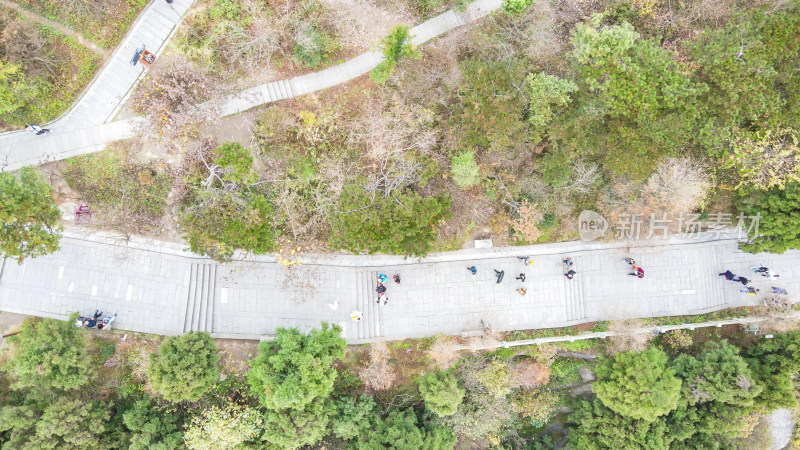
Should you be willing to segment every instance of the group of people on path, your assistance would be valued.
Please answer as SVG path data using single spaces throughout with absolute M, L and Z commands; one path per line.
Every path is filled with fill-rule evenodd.
M 101 330 L 109 330 L 112 324 L 116 319 L 117 315 L 116 313 L 112 316 L 107 316 L 100 320 L 100 318 L 104 313 L 98 310 L 97 309 L 92 317 L 85 317 L 81 316 L 76 319 L 75 326 L 78 327 L 94 328 L 95 327 Z
M 377 284 L 376 291 L 378 295 L 375 302 L 380 305 L 382 301 L 384 306 L 388 303 L 388 298 L 386 295 L 387 288 L 386 284 L 389 278 L 383 273 L 379 273 L 377 276 Z M 351 311 L 351 319 L 354 321 L 360 321 L 363 317 L 363 313 L 357 310 Z M 399 285 L 401 281 L 400 274 L 395 274 L 391 277 L 395 283 Z
M 635 260 L 629 257 L 623 258 L 623 260 L 631 266 L 632 271 L 627 275 L 634 276 L 640 279 L 644 278 L 644 271 L 642 267 L 638 265 Z
M 566 257 L 562 260 L 564 276 L 569 280 L 572 280 L 577 273 L 574 269 L 574 262 L 571 257 Z M 497 284 L 502 282 L 505 274 L 504 270 L 492 269 L 494 270 Z M 525 267 L 533 265 L 533 259 L 528 256 L 523 257 L 518 257 Z M 514 278 L 522 283 L 526 282 L 526 277 L 525 273 L 518 273 L 520 274 Z M 524 286 L 516 289 L 516 292 L 522 296 L 527 295 L 527 290 Z M 467 268 L 473 276 L 477 274 L 477 269 L 475 265 L 467 267 Z
M 761 289 L 756 288 L 750 284 L 751 280 L 745 277 L 736 275 L 730 270 L 725 270 L 725 272 L 720 273 L 717 275 L 725 277 L 726 280 L 740 283 L 746 287 L 738 291 L 754 297 Z M 765 266 L 755 266 L 750 268 L 754 273 L 759 275 L 768 279 L 775 279 L 779 278 L 779 275 Z M 787 294 L 786 289 L 774 286 L 770 286 L 773 294 Z

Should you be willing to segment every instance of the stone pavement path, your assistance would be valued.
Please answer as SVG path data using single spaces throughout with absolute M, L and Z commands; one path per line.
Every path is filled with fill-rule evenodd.
M 724 308 L 757 304 L 762 296 L 748 296 L 737 291 L 743 286 L 716 275 L 725 268 L 747 277 L 750 265 L 765 265 L 781 273 L 779 284 L 792 294 L 800 292 L 800 252 L 754 255 L 739 251 L 735 240 L 663 241 L 647 246 L 628 248 L 625 243 L 568 243 L 515 248 L 468 250 L 433 255 L 420 261 L 384 256 L 327 256 L 307 260 L 300 268 L 319 280 L 317 289 L 299 302 L 293 299 L 296 293 L 282 288 L 286 269 L 269 257 L 220 265 L 184 251 L 181 246 L 162 243 L 120 244 L 101 236 L 69 234 L 63 239 L 61 251 L 19 264 L 7 259 L 0 270 L 0 311 L 66 319 L 71 312 L 90 313 L 97 309 L 120 314 L 115 326 L 122 329 L 168 335 L 203 329 L 218 337 L 256 339 L 274 334 L 277 327 L 297 327 L 305 332 L 325 321 L 340 324 L 349 343 L 431 336 L 439 333 L 453 335 L 478 331 L 484 324 L 497 331 L 568 326 L 593 321 L 672 315 L 705 313 Z M 375 303 L 376 274 L 401 274 L 401 285 L 388 281 L 388 305 Z M 645 279 L 631 278 L 622 257 L 632 256 L 647 270 Z M 571 282 L 562 275 L 561 258 L 572 256 L 578 274 Z M 750 276 L 764 294 L 771 284 L 762 277 Z M 516 257 L 532 254 L 535 264 L 526 268 Z M 505 270 L 505 281 L 496 285 L 493 269 Z M 363 321 L 351 321 L 350 311 L 362 311 Z M 513 279 L 520 271 L 527 275 L 524 284 Z M 465 267 L 475 264 L 479 273 L 473 277 Z M 524 286 L 528 294 L 521 297 L 515 290 Z M 328 305 L 339 302 L 336 311 Z
M 157 47 L 152 42 L 159 42 L 159 54 L 175 26 L 194 0 L 175 0 L 172 12 L 163 0 L 152 0 L 107 64 L 71 110 L 61 118 L 46 127 L 54 132 L 41 137 L 24 132 L 0 133 L 0 170 L 11 171 L 26 165 L 36 165 L 103 150 L 108 143 L 134 136 L 134 119 L 111 122 L 129 94 L 142 72 L 141 64 L 134 69 L 128 62 L 136 47 L 145 42 L 151 50 Z M 260 105 L 302 95 L 335 86 L 367 73 L 383 60 L 381 52 L 374 49 L 343 63 L 321 71 L 257 86 L 230 96 L 222 107 L 223 116 L 235 114 Z M 475 21 L 500 8 L 502 0 L 475 0 L 462 12 L 448 11 L 412 28 L 410 32 L 413 45 L 420 45 L 459 26 Z
M 55 121 L 45 126 L 53 132 L 39 137 L 21 130 L 0 134 L 0 170 L 15 170 L 23 166 L 37 164 L 101 150 L 110 142 L 132 136 L 132 121 L 111 122 L 124 103 L 145 69 L 141 63 L 134 67 L 129 63 L 136 49 L 143 44 L 156 55 L 160 55 L 183 16 L 195 0 L 175 0 L 169 5 L 163 0 L 151 0 L 135 22 L 126 36 L 91 83 L 69 111 Z

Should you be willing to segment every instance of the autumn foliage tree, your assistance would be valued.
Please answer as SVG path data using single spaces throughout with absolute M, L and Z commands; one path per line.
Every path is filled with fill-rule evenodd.
M 199 125 L 217 118 L 219 113 L 215 100 L 219 92 L 216 83 L 205 70 L 193 64 L 180 55 L 167 58 L 162 57 L 151 69 L 138 90 L 131 98 L 131 106 L 134 111 L 147 116 L 141 126 L 143 134 L 169 142 L 174 139 L 182 141 L 194 135 Z

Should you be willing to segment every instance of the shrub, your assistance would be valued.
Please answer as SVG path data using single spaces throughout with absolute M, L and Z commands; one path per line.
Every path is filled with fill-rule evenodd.
M 478 376 L 481 383 L 491 394 L 499 398 L 505 398 L 511 391 L 511 384 L 513 375 L 506 363 L 498 360 L 494 360 L 485 368 L 480 372 Z
M 547 423 L 549 419 L 556 415 L 561 407 L 559 395 L 553 391 L 531 388 L 526 388 L 515 391 L 510 398 L 510 402 L 513 408 L 517 413 L 530 420 L 537 426 L 541 426 Z
M 451 169 L 453 180 L 459 187 L 467 187 L 476 185 L 480 182 L 479 173 L 479 168 L 475 160 L 475 151 L 464 151 L 453 157 L 451 163 Z
M 418 386 L 422 397 L 425 402 L 426 407 L 440 417 L 451 415 L 455 413 L 462 402 L 465 394 L 465 390 L 459 386 L 458 381 L 456 377 L 446 372 L 431 372 L 418 380 Z
M 333 434 L 341 439 L 349 440 L 363 435 L 366 429 L 370 428 L 376 406 L 375 401 L 370 397 L 363 395 L 359 397 L 344 397 L 337 400 L 336 405 L 337 410 L 336 419 L 333 424 Z
M 0 114 L 4 115 L 12 115 L 19 110 L 23 110 L 32 101 L 35 96 L 36 92 L 35 88 L 25 79 L 25 75 L 20 66 L 4 60 L 0 62 Z
M 724 167 L 735 167 L 740 180 L 737 188 L 741 192 L 747 189 L 768 190 L 774 187 L 783 188 L 790 182 L 800 182 L 800 149 L 798 149 L 798 138 L 796 132 L 789 128 L 777 128 L 777 129 L 751 133 L 739 132 L 731 139 L 730 150 L 724 160 Z
M 181 226 L 187 234 L 187 239 L 193 252 L 210 256 L 215 259 L 224 261 L 230 259 L 237 248 L 258 254 L 263 254 L 275 248 L 275 239 L 278 234 L 272 219 L 273 207 L 264 195 L 247 192 L 234 192 L 222 189 L 212 188 L 210 189 L 196 189 L 192 203 L 184 208 L 180 221 Z
M 528 121 L 531 125 L 531 142 L 536 143 L 542 140 L 554 115 L 554 107 L 566 107 L 571 101 L 570 94 L 578 91 L 578 87 L 573 82 L 540 72 L 540 73 L 528 75 L 527 81 L 530 100 Z
M 369 253 L 380 252 L 420 256 L 427 253 L 436 237 L 435 231 L 437 223 L 449 217 L 450 198 L 446 196 L 424 198 L 415 192 L 408 190 L 393 194 L 388 199 L 381 199 L 359 187 L 350 186 L 345 188 L 340 201 L 339 210 L 332 222 L 331 246 L 355 252 L 365 251 Z
M 238 184 L 247 184 L 256 182 L 256 176 L 252 172 L 253 162 L 253 158 L 249 151 L 240 144 L 236 142 L 225 142 L 214 150 L 214 162 L 226 170 L 223 176 L 223 180 Z
M 527 127 L 523 114 L 527 101 L 516 86 L 520 78 L 524 77 L 525 67 L 519 62 L 468 60 L 462 63 L 463 81 L 458 90 L 458 101 L 451 116 L 450 125 L 454 131 L 458 133 L 461 143 L 469 149 L 480 147 L 491 151 L 509 149 L 528 139 L 525 134 Z
M 390 412 L 386 418 L 377 420 L 375 425 L 366 433 L 365 440 L 357 442 L 355 448 L 360 450 L 388 448 L 399 450 L 409 450 L 430 449 L 445 450 L 452 449 L 455 444 L 455 438 L 450 430 L 443 427 L 431 427 L 427 429 L 420 426 L 412 409 L 396 410 Z
M 194 418 L 184 434 L 184 438 L 187 448 L 194 450 L 222 450 L 234 448 L 257 437 L 262 421 L 260 414 L 256 411 L 245 406 L 231 405 L 223 408 L 213 405 Z
M 335 39 L 324 31 L 314 26 L 306 26 L 297 31 L 294 39 L 293 54 L 294 58 L 303 66 L 309 68 L 315 68 L 325 63 L 341 48 Z
M 377 342 L 370 345 L 369 353 L 370 359 L 368 365 L 359 371 L 359 377 L 367 388 L 374 391 L 379 391 L 389 389 L 394 383 L 396 376 L 394 369 L 389 363 L 390 357 L 388 348 L 385 342 Z
M 537 0 L 502 0 L 502 7 L 505 12 L 512 14 L 519 14 L 523 12 Z
M 684 349 L 690 347 L 693 343 L 693 339 L 691 335 L 684 330 L 672 330 L 664 334 L 662 340 L 664 343 L 672 348 L 677 350 Z
M 32 168 L 26 167 L 20 170 L 18 175 L 7 172 L 0 172 L 0 225 L 0 256 L 16 258 L 17 262 L 21 262 L 28 257 L 37 257 L 57 250 L 61 228 L 59 224 L 61 213 L 52 196 L 52 189 L 45 179 Z
M 218 364 L 220 357 L 214 341 L 208 333 L 202 332 L 192 332 L 179 336 L 170 336 L 160 346 L 157 354 L 151 355 L 150 365 L 148 371 L 148 378 L 153 389 L 161 393 L 165 399 L 173 402 L 188 401 L 196 401 L 207 392 L 212 383 L 217 379 L 219 372 Z
M 271 444 L 279 448 L 294 449 L 314 445 L 329 433 L 328 426 L 335 409 L 331 403 L 321 398 L 316 398 L 301 409 L 269 410 L 264 416 L 264 427 L 261 438 Z
M 742 246 L 744 250 L 755 253 L 761 252 L 782 253 L 787 250 L 800 248 L 800 235 L 797 231 L 800 227 L 800 183 L 793 183 L 786 184 L 785 189 L 774 188 L 768 191 L 760 191 L 740 201 L 740 209 L 743 214 L 753 217 L 757 215 L 761 215 L 756 234 L 749 236 L 750 241 Z
M 216 0 L 217 5 L 210 8 L 209 13 L 209 17 L 216 19 L 223 17 L 233 21 L 239 17 L 242 7 L 236 0 Z
M 381 84 L 387 81 L 396 67 L 399 60 L 405 57 L 409 57 L 413 59 L 421 59 L 421 53 L 415 49 L 410 42 L 409 27 L 405 26 L 396 26 L 382 42 L 382 51 L 385 59 L 370 72 L 370 77 L 377 83 Z
M 10 449 L 71 449 L 86 448 L 86 444 L 99 442 L 103 437 L 104 426 L 107 422 L 110 414 L 101 402 L 91 402 L 64 396 L 49 397 L 45 395 L 38 398 L 34 395 L 26 398 L 26 404 L 19 406 L 5 405 L 0 412 L 0 431 L 3 435 L 3 446 Z
M 175 412 L 155 406 L 150 399 L 136 401 L 123 415 L 123 423 L 131 433 L 129 450 L 147 450 L 152 449 L 167 450 L 181 447 L 183 443 L 183 434 L 180 417 Z

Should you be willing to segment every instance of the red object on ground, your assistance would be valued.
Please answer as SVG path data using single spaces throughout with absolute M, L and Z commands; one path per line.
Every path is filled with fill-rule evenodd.
M 92 212 L 89 206 L 83 205 L 81 203 L 74 213 L 75 217 L 75 224 L 82 224 L 89 223 L 91 220 Z

